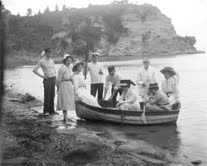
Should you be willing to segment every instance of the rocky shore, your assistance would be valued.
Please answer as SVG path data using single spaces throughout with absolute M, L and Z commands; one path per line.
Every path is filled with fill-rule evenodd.
M 26 101 L 28 100 L 21 100 L 24 99 L 22 94 L 17 94 L 11 90 L 7 90 L 4 97 L 3 108 L 2 110 L 3 116 L 1 124 L 1 165 L 14 166 L 20 165 L 37 166 L 35 165 L 44 166 L 48 165 L 67 166 L 80 166 L 84 165 L 91 166 L 130 166 L 134 165 L 147 166 L 170 166 L 193 165 L 185 158 L 176 158 L 170 151 L 146 143 L 146 142 L 139 140 L 133 141 L 120 136 L 110 130 L 106 133 L 88 129 L 84 127 L 78 127 L 68 130 L 69 129 L 62 130 L 58 129 L 59 122 L 53 120 L 53 117 L 40 115 L 40 113 L 31 108 L 42 106 L 42 102 L 38 100 Z M 65 125 L 70 127 L 71 123 Z

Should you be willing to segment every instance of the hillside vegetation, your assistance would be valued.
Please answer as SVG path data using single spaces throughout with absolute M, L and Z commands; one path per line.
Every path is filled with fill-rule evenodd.
M 27 16 L 12 15 L 8 10 L 4 9 L 3 12 L 7 27 L 6 30 L 7 54 L 11 56 L 16 55 L 31 56 L 35 57 L 39 55 L 42 50 L 48 47 L 52 48 L 57 56 L 61 56 L 65 53 L 69 53 L 80 57 L 85 55 L 87 48 L 91 51 L 97 51 L 106 56 L 139 55 L 147 55 L 152 56 L 185 53 L 196 53 L 196 49 L 194 45 L 196 41 L 195 37 L 182 37 L 176 34 L 176 32 L 169 18 L 162 14 L 158 8 L 146 4 L 142 5 L 128 4 L 127 1 L 115 2 L 108 5 L 90 5 L 86 8 L 77 9 L 64 6 L 62 10 L 59 10 L 57 6 L 55 11 L 51 11 L 47 7 L 44 12 L 33 15 L 31 9 L 28 9 Z

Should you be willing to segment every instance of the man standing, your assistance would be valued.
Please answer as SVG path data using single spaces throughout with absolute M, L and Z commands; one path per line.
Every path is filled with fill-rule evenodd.
M 40 77 L 43 78 L 44 92 L 44 108 L 43 112 L 44 114 L 48 114 L 52 115 L 59 114 L 54 110 L 54 106 L 55 88 L 56 76 L 56 72 L 54 64 L 54 62 L 51 58 L 52 54 L 52 50 L 49 48 L 47 48 L 43 53 L 44 58 L 40 60 L 33 70 L 34 73 Z M 38 70 L 40 68 L 41 68 L 44 74 L 43 76 Z
M 148 58 L 144 58 L 143 61 L 143 67 L 138 69 L 137 80 L 136 82 L 139 87 L 139 94 L 142 98 L 144 100 L 148 100 L 148 88 L 150 83 L 157 83 L 158 81 L 157 77 L 157 73 L 155 69 L 152 67 L 150 67 L 150 60 Z
M 92 53 L 92 62 L 88 64 L 88 70 L 90 74 L 91 78 L 91 96 L 92 94 L 95 98 L 97 91 L 98 93 L 98 98 L 100 101 L 103 97 L 103 85 L 104 87 L 103 67 L 102 63 L 98 62 L 98 57 L 100 56 L 99 53 Z

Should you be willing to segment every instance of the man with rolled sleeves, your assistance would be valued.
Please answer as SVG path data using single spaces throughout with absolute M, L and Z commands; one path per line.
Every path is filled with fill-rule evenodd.
M 53 115 L 58 114 L 54 109 L 55 88 L 56 76 L 56 72 L 54 64 L 54 62 L 51 58 L 52 54 L 52 50 L 49 48 L 48 48 L 41 54 L 45 57 L 39 61 L 33 70 L 34 73 L 38 76 L 42 78 L 43 78 L 44 94 L 44 107 L 43 112 L 44 114 L 48 114 Z M 43 76 L 38 70 L 40 68 L 41 68 L 44 74 Z
M 143 101 L 144 101 L 148 100 L 149 94 L 148 96 L 149 91 L 148 93 L 148 88 L 150 83 L 157 83 L 158 81 L 157 75 L 157 71 L 152 67 L 150 66 L 150 62 L 149 58 L 144 58 L 142 62 L 143 63 L 143 67 L 142 67 L 138 69 L 137 80 L 136 82 L 139 87 L 139 95 L 142 97 Z

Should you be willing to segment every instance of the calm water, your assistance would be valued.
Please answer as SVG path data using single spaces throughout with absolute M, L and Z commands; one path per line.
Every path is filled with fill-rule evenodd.
M 176 57 L 166 58 L 151 59 L 151 64 L 159 70 L 166 66 L 173 66 L 179 74 L 181 79 L 179 87 L 182 104 L 182 108 L 176 125 L 166 126 L 156 126 L 142 127 L 126 126 L 122 127 L 118 125 L 106 124 L 81 121 L 76 118 L 74 112 L 70 115 L 77 120 L 76 127 L 83 126 L 93 130 L 106 132 L 115 132 L 124 137 L 131 139 L 141 139 L 165 149 L 171 150 L 174 155 L 178 157 L 183 157 L 189 159 L 190 161 L 199 159 L 202 160 L 202 165 L 207 165 L 207 103 L 207 75 L 206 77 L 207 69 L 207 54 L 196 54 L 192 55 L 181 55 Z M 19 92 L 24 93 L 28 92 L 42 100 L 43 98 L 43 91 L 42 80 L 32 73 L 33 66 L 25 66 L 20 68 L 5 71 L 5 83 L 8 85 L 13 85 L 13 88 Z M 135 81 L 136 77 L 137 68 L 141 66 L 141 60 L 133 60 L 135 61 L 115 62 L 104 62 L 105 66 L 112 64 L 116 65 L 117 72 L 123 76 L 121 77 L 131 79 Z M 159 74 L 160 80 L 163 80 L 163 75 Z M 60 65 L 56 65 L 57 69 L 61 66 Z M 106 68 L 104 73 L 107 73 Z M 87 80 L 90 80 L 89 76 Z

